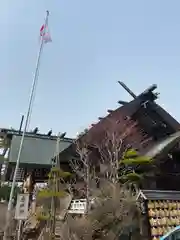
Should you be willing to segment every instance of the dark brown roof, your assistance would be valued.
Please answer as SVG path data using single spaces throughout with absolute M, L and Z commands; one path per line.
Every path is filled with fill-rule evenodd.
M 142 197 L 143 198 L 146 200 L 180 200 L 180 191 L 170 191 L 154 190 L 141 190 L 139 193 L 138 198 Z
M 122 126 L 119 127 L 123 129 L 127 122 L 127 116 L 133 120 L 132 116 L 136 113 L 141 111 L 143 108 L 142 106 L 143 102 L 148 102 L 147 107 L 144 111 L 149 112 L 157 113 L 156 116 L 161 119 L 165 124 L 169 125 L 171 130 L 167 133 L 165 133 L 165 136 L 169 135 L 174 133 L 180 129 L 180 125 L 173 117 L 157 104 L 153 101 L 147 100 L 147 96 L 140 94 L 137 98 L 122 106 L 113 111 L 110 111 L 108 115 L 90 128 L 89 131 L 80 137 L 81 141 L 89 139 L 93 143 L 94 139 L 97 143 L 97 139 L 102 142 L 103 136 L 103 132 L 108 130 L 109 124 L 113 122 L 120 121 Z M 127 136 L 127 143 L 130 144 L 144 154 L 152 148 L 154 144 L 154 140 L 153 140 L 151 135 L 146 137 L 142 131 L 143 130 L 147 131 L 143 125 L 142 127 L 140 121 L 137 116 L 137 121 L 139 125 L 136 129 L 131 136 Z M 141 117 L 146 124 L 146 118 L 142 112 Z M 150 121 L 151 125 L 148 124 L 149 128 L 156 120 L 154 118 Z M 143 139 L 147 139 L 146 146 L 142 145 Z M 71 149 L 71 147 L 68 148 Z
M 111 129 L 111 126 L 118 121 L 119 122 L 118 127 L 120 128 L 117 130 L 122 132 L 130 126 L 130 124 L 128 119 L 129 117 L 132 124 L 136 122 L 131 117 L 137 110 L 139 108 L 140 104 L 140 100 L 136 99 L 117 109 L 113 111 L 104 118 L 90 128 L 88 132 L 79 139 L 84 140 L 92 143 L 100 141 L 101 142 L 104 136 L 104 133 Z M 151 137 L 143 133 L 141 128 L 138 124 L 137 126 L 133 128 L 133 133 L 128 135 L 126 139 L 126 143 L 131 145 L 132 147 L 137 149 L 141 152 L 143 153 L 148 151 L 144 149 L 151 147 L 153 143 Z M 142 142 L 145 142 L 147 139 L 146 144 L 142 144 Z
M 180 124 L 167 112 L 161 107 L 153 101 L 148 100 L 145 102 L 148 102 L 147 107 L 143 108 L 142 106 L 143 102 L 147 99 L 142 98 L 145 97 L 140 95 L 137 98 L 130 102 L 122 106 L 111 112 L 105 118 L 101 119 L 98 123 L 93 125 L 86 134 L 82 137 L 94 139 L 101 138 L 101 136 L 103 129 L 108 129 L 108 122 L 116 121 L 120 121 L 122 124 L 122 128 L 124 128 L 125 123 L 126 125 L 126 120 L 125 120 L 127 116 L 131 118 L 131 120 L 132 120 L 136 121 L 133 117 L 136 112 L 141 112 L 141 109 L 146 112 L 151 112 L 151 116 L 152 120 L 148 124 L 152 125 L 152 129 L 154 126 L 154 122 L 158 121 L 162 121 L 164 124 L 168 126 L 167 129 L 169 129 L 166 134 L 166 127 L 164 130 L 164 137 L 170 134 L 174 133 L 180 129 Z M 150 149 L 153 145 L 153 139 L 152 141 L 148 141 L 148 146 L 142 147 L 141 145 L 142 141 L 145 137 L 142 134 L 142 128 L 146 133 L 145 124 L 141 125 L 139 121 L 137 115 L 137 121 L 139 124 L 139 125 L 135 134 L 134 132 L 132 137 L 126 140 L 131 144 L 133 143 L 136 145 L 132 147 L 134 147 L 139 149 L 140 150 L 144 148 L 143 153 Z M 142 112 L 141 117 L 145 123 L 146 121 L 146 117 L 145 117 Z M 148 135 L 150 136 L 145 136 L 148 138 L 153 137 L 152 135 Z

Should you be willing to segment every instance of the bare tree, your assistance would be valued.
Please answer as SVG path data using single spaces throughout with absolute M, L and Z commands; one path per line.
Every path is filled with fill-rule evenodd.
M 80 218 L 68 216 L 64 226 L 64 231 L 62 231 L 62 237 L 64 240 L 68 239 L 77 240 L 103 239 L 108 240 L 116 240 L 128 229 L 132 230 L 139 227 L 139 221 L 140 215 L 136 203 L 136 193 L 132 192 L 130 188 L 127 188 L 127 184 L 124 185 L 120 180 L 120 176 L 126 175 L 129 170 L 129 165 L 124 163 L 125 155 L 128 149 L 136 149 L 141 141 L 142 144 L 151 140 L 147 136 L 137 135 L 138 130 L 139 132 L 138 124 L 127 117 L 126 121 L 110 121 L 103 126 L 100 130 L 95 133 L 94 139 L 90 133 L 77 140 L 76 145 L 78 157 L 71 162 L 71 166 L 73 170 L 77 175 L 81 181 L 85 183 L 85 188 L 88 210 L 86 215 Z M 137 152 L 135 150 L 131 152 L 131 160 L 137 157 Z M 99 178 L 100 184 L 100 188 L 97 188 L 94 183 L 97 178 Z M 90 207 L 90 199 L 94 199 L 94 203 L 92 207 Z M 138 230 L 136 233 L 137 237 L 136 239 L 141 239 L 140 235 Z M 100 166 L 99 171 L 96 171 L 98 166 Z M 132 153 L 136 154 L 134 157 Z
M 152 140 L 144 134 L 143 136 L 141 133 L 137 123 L 126 116 L 126 120 L 124 122 L 122 118 L 117 121 L 108 120 L 101 129 L 96 131 L 93 135 L 94 136 L 92 139 L 91 132 L 76 141 L 76 146 L 77 152 L 79 157 L 71 162 L 71 165 L 74 172 L 85 182 L 89 181 L 89 179 L 94 180 L 95 177 L 97 177 L 97 172 L 92 170 L 100 168 L 99 171 L 102 178 L 102 175 L 110 181 L 114 183 L 119 182 L 119 174 L 123 176 L 130 168 L 120 159 L 124 159 L 124 155 L 129 149 L 133 149 L 134 151 L 142 145 L 147 143 Z
M 138 123 L 129 121 L 123 127 L 121 124 L 121 130 L 120 127 L 120 121 L 118 121 L 114 123 L 110 122 L 109 129 L 108 129 L 104 132 L 104 136 L 101 142 L 96 143 L 95 146 L 98 150 L 100 157 L 101 168 L 101 172 L 102 172 L 106 173 L 106 177 L 113 182 L 117 182 L 119 178 L 118 175 L 119 170 L 120 166 L 120 159 L 127 148 L 131 147 L 131 145 L 127 143 L 126 139 L 127 140 L 128 136 L 134 134 L 136 130 L 137 124 Z
M 87 145 L 85 143 L 82 145 L 80 145 L 78 141 L 76 144 L 76 149 L 78 154 L 78 158 L 77 159 L 73 159 L 70 164 L 72 169 L 75 173 L 77 176 L 77 181 L 78 179 L 81 183 L 81 188 L 80 186 L 79 191 L 81 191 L 82 195 L 84 195 L 87 201 L 87 205 L 86 212 L 90 211 L 89 210 L 90 196 L 90 190 L 92 179 L 92 175 L 90 171 L 91 166 L 90 159 L 90 152 Z M 75 184 L 75 187 L 79 186 L 77 185 L 79 184 Z

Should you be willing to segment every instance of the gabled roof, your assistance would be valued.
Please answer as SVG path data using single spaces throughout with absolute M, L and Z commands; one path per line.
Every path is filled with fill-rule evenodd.
M 165 110 L 159 105 L 154 101 L 149 100 L 147 95 L 140 94 L 137 98 L 118 108 L 114 110 L 110 111 L 110 112 L 105 118 L 101 119 L 98 123 L 94 124 L 93 124 L 92 128 L 90 128 L 88 132 L 96 132 L 98 128 L 101 128 L 105 123 L 107 121 L 111 119 L 113 119 L 118 120 L 120 116 L 128 116 L 130 117 L 136 112 L 142 108 L 143 104 L 146 103 L 146 107 L 145 107 L 147 112 L 149 111 L 158 113 L 158 114 L 164 121 L 167 124 L 171 127 L 173 131 L 172 133 L 177 131 L 180 130 L 180 123 L 175 119 Z
M 92 125 L 88 132 L 80 137 L 81 140 L 86 139 L 91 139 L 93 142 L 93 139 L 97 139 L 101 140 L 103 136 L 102 135 L 103 129 L 108 131 L 108 123 L 113 122 L 119 121 L 122 123 L 122 127 L 124 127 L 123 125 L 127 123 L 125 119 L 127 116 L 131 118 L 135 113 L 142 110 L 144 102 L 146 106 L 144 108 L 145 112 L 157 113 L 156 116 L 161 119 L 164 124 L 170 126 L 171 132 L 170 130 L 167 134 L 165 130 L 165 134 L 166 136 L 172 133 L 174 133 L 180 130 L 180 124 L 167 112 L 163 108 L 156 104 L 154 100 L 150 98 L 148 94 L 152 95 L 152 92 L 145 92 L 136 97 L 135 99 L 118 108 L 115 110 L 107 111 L 110 113 L 106 117 L 101 119 L 98 123 Z M 151 137 L 153 136 L 147 136 L 148 140 L 146 146 L 142 146 L 142 140 L 146 139 L 142 133 L 142 129 L 146 131 L 140 123 L 135 134 L 134 132 L 133 134 L 129 139 L 127 138 L 128 143 L 136 145 L 132 147 L 139 149 L 140 153 L 142 151 L 143 154 L 147 152 L 152 156 L 155 156 L 160 153 L 167 149 L 173 144 L 173 147 L 175 142 L 174 137 L 170 138 L 159 143 L 157 147 L 153 147 L 154 145 L 154 141 Z M 148 125 L 151 129 L 151 125 L 156 121 L 153 118 L 150 125 L 148 122 Z M 146 121 L 144 114 L 143 113 L 141 117 L 145 123 Z M 65 150 L 65 152 L 73 148 L 71 146 Z M 138 123 L 138 118 L 137 121 Z M 156 144 L 157 146 L 157 141 Z
M 108 122 L 117 121 L 121 121 L 123 126 L 123 124 L 124 120 L 127 116 L 133 119 L 135 119 L 133 117 L 136 112 L 141 112 L 141 109 L 145 109 L 144 110 L 148 115 L 148 111 L 152 113 L 150 118 L 153 118 L 151 122 L 149 127 L 154 127 L 154 122 L 159 120 L 156 119 L 161 119 L 161 120 L 164 124 L 168 126 L 168 129 L 172 129 L 166 133 L 166 128 L 164 129 L 165 133 L 165 135 L 168 135 L 176 132 L 180 130 L 180 125 L 178 121 L 177 121 L 166 111 L 154 101 L 150 99 L 147 93 L 145 94 L 141 94 L 135 98 L 135 99 L 120 107 L 115 110 L 111 111 L 110 112 L 106 117 L 100 120 L 97 124 L 93 124 L 93 126 L 89 129 L 90 130 L 81 137 L 84 138 L 82 137 L 92 136 L 89 138 L 100 138 L 100 133 L 103 128 L 107 130 L 108 124 Z M 136 134 L 136 141 L 140 148 L 142 138 L 140 129 L 138 130 Z M 141 117 L 146 123 L 146 120 L 144 115 L 142 112 L 142 117 Z M 153 146 L 152 142 L 153 141 L 149 142 L 149 147 Z M 140 125 L 139 128 L 146 128 Z M 137 116 L 137 120 L 138 122 L 138 118 Z
M 145 200 L 180 200 L 180 191 L 171 191 L 155 190 L 140 190 L 139 194 L 138 195 L 137 199 L 142 198 Z

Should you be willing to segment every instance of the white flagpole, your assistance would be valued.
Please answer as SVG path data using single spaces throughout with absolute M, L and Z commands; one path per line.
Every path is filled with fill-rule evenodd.
M 7 240 L 8 235 L 8 231 L 10 224 L 11 219 L 10 218 L 11 216 L 12 204 L 14 192 L 16 182 L 17 172 L 19 167 L 20 159 L 21 154 L 24 141 L 24 138 L 27 131 L 28 124 L 29 122 L 32 109 L 35 92 L 38 80 L 39 69 L 40 61 L 44 44 L 44 33 L 41 37 L 41 42 L 38 54 L 35 72 L 33 80 L 32 85 L 28 107 L 25 124 L 19 148 L 18 156 L 17 158 L 15 170 L 14 172 L 12 185 L 9 199 L 7 212 L 6 215 L 6 223 L 4 235 L 3 240 Z M 49 12 L 48 10 L 45 18 L 44 31 L 46 31 L 46 27 L 48 22 Z

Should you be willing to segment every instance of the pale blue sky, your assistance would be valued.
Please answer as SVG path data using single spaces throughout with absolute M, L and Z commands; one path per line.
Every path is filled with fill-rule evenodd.
M 21 116 L 26 111 L 35 64 L 38 46 L 39 29 L 43 23 L 46 9 L 50 11 L 49 23 L 53 42 L 46 45 L 42 57 L 38 87 L 31 122 L 31 128 L 38 126 L 43 133 L 52 128 L 54 133 L 61 131 L 67 131 L 70 137 L 81 131 L 92 123 L 97 121 L 98 116 L 106 116 L 106 110 L 118 107 L 117 100 L 131 100 L 125 91 L 117 83 L 118 79 L 123 81 L 137 93 L 142 91 L 151 84 L 156 83 L 161 94 L 159 102 L 180 121 L 179 103 L 180 69 L 180 0 L 174 0 L 71 0 L 7 0 L 0 2 L 0 27 L 1 31 L 0 44 L 0 51 L 1 55 L 0 62 L 1 110 L 0 127 L 18 127 Z

